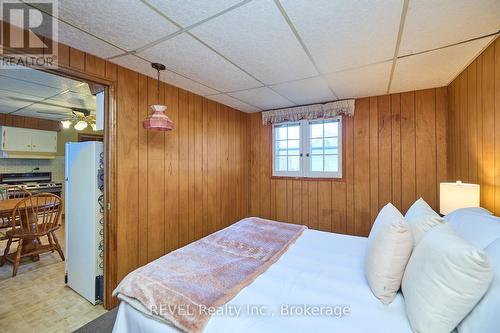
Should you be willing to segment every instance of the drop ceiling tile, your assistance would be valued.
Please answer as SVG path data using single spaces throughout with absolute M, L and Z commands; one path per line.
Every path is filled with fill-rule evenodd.
M 258 112 L 261 110 L 253 106 L 249 105 L 230 96 L 225 94 L 216 94 L 218 95 L 213 95 L 207 96 L 207 98 L 228 106 L 232 107 L 232 108 L 248 113 Z
M 331 101 L 336 99 L 324 78 L 320 77 L 314 77 L 312 78 L 273 85 L 272 89 L 292 101 L 298 105 L 303 105 Z
M 9 113 L 14 111 L 20 108 L 30 105 L 32 102 L 33 96 L 28 100 L 27 96 L 17 93 L 13 93 L 13 92 L 0 89 L 0 113 Z
M 7 114 L 15 111 L 22 107 L 23 107 L 23 105 L 19 105 L 3 103 L 5 102 L 2 100 L 0 100 L 0 113 L 5 114 Z
M 81 82 L 76 85 L 70 88 L 70 90 L 71 92 L 79 94 L 81 96 L 92 96 L 89 85 L 87 83 Z
M 18 108 L 12 107 L 14 106 L 6 105 L 1 103 L 3 101 L 0 101 L 0 112 L 2 114 L 6 114 L 11 112 L 17 109 Z
M 58 3 L 58 17 L 64 21 L 105 40 L 117 46 L 127 50 L 133 50 L 160 38 L 175 32 L 178 28 L 156 12 L 140 1 L 134 0 L 107 1 L 97 0 L 65 0 Z
M 405 55 L 433 49 L 492 33 L 497 32 L 500 27 L 500 1 L 496 0 L 442 0 L 438 1 L 428 0 L 413 0 L 409 2 L 409 6 L 400 47 L 400 55 Z
M 374 63 L 393 58 L 397 39 L 403 0 L 393 0 L 379 1 L 375 4 L 373 0 L 345 1 L 319 0 L 312 1 L 296 0 L 287 0 L 281 2 L 323 74 Z
M 391 85 L 391 93 L 438 87 L 445 86 L 473 60 L 488 44 L 493 38 L 487 38 L 479 40 L 417 55 L 401 58 L 397 60 L 394 73 L 393 81 Z
M 309 58 L 272 0 L 256 0 L 194 28 L 191 32 L 226 57 L 266 84 L 273 84 L 313 76 L 318 74 Z
M 23 67 L 17 67 L 14 69 L 0 69 L 0 75 L 6 76 L 20 80 L 50 87 L 55 88 L 60 91 L 73 87 L 81 83 L 81 82 L 75 80 L 41 71 L 29 68 Z
M 163 80 L 175 86 L 202 96 L 210 95 L 219 93 L 217 90 L 213 89 L 189 79 L 170 71 L 166 71 L 166 72 L 161 74 L 163 75 Z
M 229 95 L 238 99 L 246 103 L 254 106 L 261 109 L 266 110 L 288 107 L 296 105 L 280 95 L 269 88 L 265 87 L 261 87 L 259 88 L 253 89 L 229 93 Z
M 45 119 L 56 120 L 61 120 L 71 115 L 71 113 L 68 109 L 41 105 L 37 104 L 39 105 L 34 105 L 13 113 L 14 115 L 30 117 Z
M 260 109 L 267 110 L 283 108 L 288 107 L 296 105 L 295 104 L 277 93 L 271 89 L 264 87 L 234 92 L 227 94 L 242 101 L 246 103 L 257 107 Z
M 203 96 L 220 93 L 218 91 L 210 88 L 194 81 L 177 74 L 168 70 L 161 73 L 161 80 L 175 86 L 195 93 Z M 154 78 L 158 77 L 156 71 L 152 69 L 150 63 L 142 59 L 132 55 L 128 55 L 112 59 L 113 62 L 124 67 L 131 69 L 148 76 Z
M 151 67 L 151 63 L 133 55 L 127 55 L 114 58 L 109 60 L 116 64 L 129 69 L 150 77 L 155 78 L 157 75 L 155 70 Z
M 392 63 L 392 61 L 387 61 L 387 62 L 339 72 L 330 74 L 326 76 L 327 81 L 339 99 L 356 98 L 381 95 L 386 93 L 388 85 Z
M 89 34 L 75 28 L 63 22 L 59 22 L 58 41 L 69 46 L 105 59 L 122 53 L 124 51 L 112 45 Z
M 95 96 L 91 95 L 84 95 L 76 93 L 70 91 L 70 92 L 56 96 L 43 102 L 52 103 L 61 106 L 80 108 L 85 108 L 95 110 L 96 100 Z
M 203 0 L 171 0 L 167 1 L 163 0 L 147 0 L 147 2 L 154 6 L 163 13 L 184 27 L 188 26 L 203 20 L 229 8 L 237 3 L 246 2 L 241 0 L 209 0 L 211 1 Z
M 59 93 L 59 89 L 23 80 L 5 76 L 0 76 L 0 89 L 3 89 L 14 92 L 21 92 L 24 94 L 32 96 L 37 96 L 41 98 L 49 97 Z
M 182 34 L 146 50 L 138 55 L 152 62 L 162 62 L 171 70 L 219 91 L 231 91 L 247 89 L 262 86 L 259 82 L 251 77 L 192 37 L 186 34 Z
M 105 58 L 114 56 L 124 52 L 124 51 L 79 29 L 60 20 L 53 20 L 57 25 L 57 31 L 56 29 L 57 36 L 52 36 L 52 31 L 46 30 L 40 30 L 39 32 L 44 36 L 52 38 L 59 42 L 97 56 Z M 44 20 L 49 18 L 48 14 L 42 13 Z M 37 6 L 34 2 L 32 5 L 35 7 Z

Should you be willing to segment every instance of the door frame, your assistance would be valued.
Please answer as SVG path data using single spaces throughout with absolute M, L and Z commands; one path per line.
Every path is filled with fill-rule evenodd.
M 116 82 L 112 81 L 86 73 L 74 69 L 60 64 L 58 69 L 33 68 L 57 75 L 91 83 L 95 83 L 105 87 L 104 126 L 104 152 L 105 157 L 104 170 L 105 174 L 104 191 L 105 212 L 104 213 L 104 266 L 103 275 L 104 279 L 103 302 L 103 307 L 109 310 L 115 307 L 118 303 L 112 296 L 112 288 L 117 285 L 117 214 L 116 210 L 117 158 L 116 152 L 117 126 L 116 122 L 117 114 Z
M 57 69 L 53 69 L 34 67 L 30 68 L 42 71 L 56 75 L 90 83 L 95 83 L 105 87 L 104 128 L 104 152 L 105 157 L 104 170 L 105 174 L 104 191 L 105 212 L 104 213 L 104 262 L 103 275 L 104 279 L 103 302 L 104 308 L 109 310 L 117 306 L 118 301 L 112 297 L 112 288 L 117 285 L 117 215 L 116 208 L 117 160 L 117 151 L 116 147 L 117 133 L 117 95 L 116 82 L 86 73 L 80 71 L 61 64 Z M 0 58 L 4 58 L 1 53 Z

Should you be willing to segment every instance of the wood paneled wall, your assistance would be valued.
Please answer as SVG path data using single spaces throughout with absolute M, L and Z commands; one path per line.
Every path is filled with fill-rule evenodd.
M 119 280 L 133 269 L 247 216 L 248 198 L 248 115 L 173 86 L 161 83 L 161 102 L 168 106 L 168 114 L 176 125 L 176 130 L 167 133 L 146 131 L 142 128 L 142 121 L 149 112 L 148 105 L 157 103 L 157 85 L 155 80 L 124 68 L 119 67 L 117 71 L 118 93 L 118 142 L 118 181 L 117 185 L 118 199 L 118 246 L 119 262 L 117 276 Z
M 61 131 L 61 123 L 57 121 L 36 118 L 6 114 L 0 114 L 0 126 L 5 126 L 20 127 L 24 128 L 44 130 L 53 131 Z
M 116 127 L 117 139 L 114 147 L 117 151 L 116 211 L 117 216 L 116 241 L 117 264 L 114 268 L 114 281 L 118 282 L 132 270 L 182 246 L 229 225 L 248 215 L 248 115 L 236 110 L 167 84 L 160 84 L 160 103 L 165 103 L 168 107 L 167 113 L 176 125 L 176 129 L 168 133 L 147 131 L 142 128 L 142 121 L 150 111 L 147 106 L 157 103 L 157 82 L 153 79 L 73 49 L 69 49 L 70 65 L 86 72 L 103 76 L 115 82 L 117 112 Z
M 104 304 L 109 308 L 117 304 L 110 296 L 111 292 L 127 273 L 167 253 L 215 231 L 219 230 L 248 215 L 249 129 L 249 116 L 239 111 L 170 85 L 162 83 L 160 87 L 160 102 L 157 97 L 157 82 L 150 78 L 74 48 L 59 44 L 59 68 L 58 73 L 110 85 L 110 107 L 116 115 L 109 125 L 114 134 L 110 139 L 115 165 L 111 187 L 112 201 L 117 203 L 116 207 L 112 206 L 110 213 L 113 217 L 108 227 L 110 263 L 105 284 L 107 297 Z M 142 121 L 150 111 L 147 105 L 165 102 L 168 107 L 167 113 L 176 125 L 176 129 L 167 133 L 147 131 L 142 128 Z
M 357 99 L 354 118 L 344 118 L 344 176 L 342 180 L 325 181 L 272 178 L 271 126 L 263 126 L 260 113 L 250 115 L 250 194 L 249 211 L 250 215 L 306 225 L 313 229 L 358 235 L 367 235 L 380 208 L 391 201 L 404 213 L 417 198 L 422 197 L 437 210 L 439 182 L 447 180 L 446 140 L 447 136 L 447 89 L 445 87 L 419 91 Z
M 480 55 L 449 85 L 448 90 L 450 103 L 449 124 L 449 171 L 452 179 L 481 185 L 481 205 L 500 216 L 500 39 L 497 39 Z

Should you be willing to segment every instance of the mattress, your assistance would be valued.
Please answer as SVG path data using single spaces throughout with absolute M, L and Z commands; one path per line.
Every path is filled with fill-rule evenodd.
M 340 332 L 412 332 L 405 311 L 404 301 L 400 292 L 390 305 L 383 305 L 371 292 L 364 275 L 364 260 L 367 238 L 306 230 L 281 258 L 251 284 L 239 292 L 237 296 L 216 312 L 209 321 L 204 331 L 205 333 L 238 332 Z M 137 332 L 158 333 L 178 332 L 175 328 L 154 318 L 145 315 L 129 304 L 132 300 L 121 301 L 113 333 L 133 333 Z

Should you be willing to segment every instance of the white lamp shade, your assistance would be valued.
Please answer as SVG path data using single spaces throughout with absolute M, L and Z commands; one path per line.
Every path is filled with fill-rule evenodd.
M 453 211 L 461 208 L 478 207 L 480 206 L 480 186 L 476 184 L 472 184 L 464 183 L 458 181 L 455 183 L 440 183 L 440 213 L 444 215 L 451 213 Z
M 80 131 L 84 129 L 88 126 L 87 122 L 86 122 L 82 120 L 78 121 L 74 126 L 74 128 L 79 131 Z
M 63 127 L 63 128 L 68 129 L 69 129 L 72 124 L 73 123 L 69 120 L 63 120 L 65 121 L 61 121 L 61 123 Z

